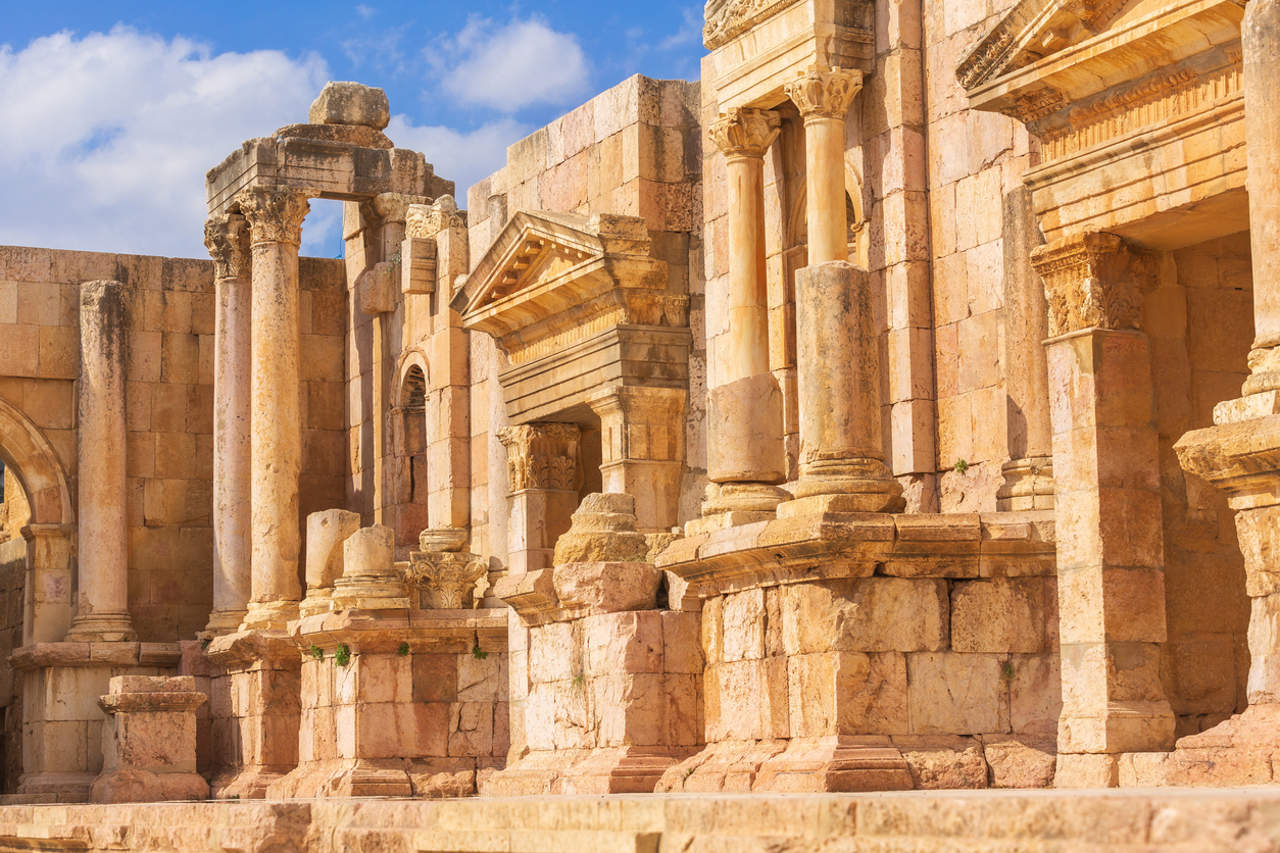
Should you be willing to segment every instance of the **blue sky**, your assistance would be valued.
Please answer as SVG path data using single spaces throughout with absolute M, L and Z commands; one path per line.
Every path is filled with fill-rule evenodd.
M 350 79 L 386 88 L 394 117 L 387 132 L 398 145 L 422 151 L 440 174 L 457 181 L 464 206 L 466 186 L 501 166 L 505 146 L 631 74 L 692 79 L 699 73 L 701 1 L 653 0 L 642 4 L 545 0 L 541 2 L 368 2 L 360 3 L 104 3 L 72 2 L 11 4 L 0 37 L 0 103 L 6 103 L 6 121 L 0 124 L 0 185 L 9 204 L 0 205 L 0 243 L 202 257 L 203 174 L 244 139 L 305 119 L 307 106 L 326 79 Z M 316 203 L 304 229 L 304 253 L 333 256 L 339 252 L 337 204 Z

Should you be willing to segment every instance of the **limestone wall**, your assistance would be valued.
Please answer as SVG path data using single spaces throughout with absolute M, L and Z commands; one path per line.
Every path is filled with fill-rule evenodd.
M 27 542 L 20 536 L 0 543 L 0 662 L 0 692 L 0 784 L 5 792 L 15 790 L 21 770 L 21 723 L 22 719 L 21 698 L 21 679 L 15 677 L 7 662 L 10 653 L 21 645 L 24 590 L 26 572 Z
M 126 396 L 127 448 L 101 448 L 104 453 L 126 453 L 128 475 L 129 605 L 136 630 L 143 641 L 174 641 L 204 628 L 211 603 L 211 512 L 214 300 L 212 261 L 0 246 L 0 397 L 16 406 L 53 446 L 74 490 L 76 460 L 75 381 L 79 373 L 78 295 L 80 282 L 111 278 L 129 284 Z M 301 493 L 301 514 L 341 501 L 344 465 L 343 440 L 342 349 L 345 321 L 343 301 L 324 297 L 342 289 L 341 261 L 306 259 L 301 265 L 302 366 L 304 385 L 304 468 Z
M 6 467 L 3 476 L 3 501 L 0 501 L 0 542 L 9 539 L 21 538 L 21 529 L 28 521 L 30 514 L 30 508 L 25 494 L 17 477 L 16 471 Z

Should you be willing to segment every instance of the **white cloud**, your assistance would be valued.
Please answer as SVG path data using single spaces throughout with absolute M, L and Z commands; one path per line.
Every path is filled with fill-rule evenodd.
M 356 4 L 355 9 L 356 13 L 363 19 L 368 19 L 375 15 L 377 11 L 376 8 L 363 4 Z
M 537 104 L 560 104 L 584 94 L 589 78 L 588 61 L 575 35 L 554 30 L 543 20 L 533 17 L 498 26 L 488 19 L 473 17 L 453 39 L 442 42 L 429 58 L 436 70 L 442 73 L 444 88 L 462 102 L 487 106 L 509 114 Z
M 206 46 L 183 38 L 164 39 L 119 26 L 108 33 L 92 33 L 79 38 L 66 31 L 38 39 L 20 50 L 0 45 L 0 102 L 5 104 L 5 120 L 0 123 L 0 185 L 5 187 L 6 204 L 0 206 L 0 243 L 203 257 L 204 174 L 247 138 L 270 134 L 278 126 L 305 119 L 307 107 L 329 75 L 320 57 L 291 58 L 278 51 L 212 54 Z
M 470 186 L 502 167 L 505 163 L 505 153 L 508 145 L 528 134 L 530 128 L 510 118 L 499 119 L 469 131 L 461 131 L 443 126 L 414 126 L 402 115 L 394 115 L 385 132 L 397 146 L 422 152 L 437 174 L 456 182 L 456 193 L 459 206 L 465 208 L 467 204 L 466 194 Z

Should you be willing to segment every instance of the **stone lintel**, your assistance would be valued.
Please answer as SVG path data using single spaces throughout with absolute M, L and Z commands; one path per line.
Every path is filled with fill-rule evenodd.
M 769 520 L 730 527 L 676 540 L 655 558 L 657 568 L 672 572 L 690 584 L 692 593 L 704 596 L 804 580 L 871 576 L 875 572 L 898 577 L 980 577 L 1052 575 L 1055 564 L 1055 536 L 1052 510 L 1014 513 L 950 514 L 837 514 Z
M 1226 490 L 1233 501 L 1242 500 L 1247 505 L 1262 499 L 1273 503 L 1280 502 L 1280 415 L 1269 415 L 1262 417 L 1193 430 L 1185 434 L 1175 443 L 1174 448 L 1182 468 Z
M 248 629 L 214 638 L 205 650 L 206 657 L 213 663 L 229 671 L 263 666 L 269 668 L 297 668 L 298 658 L 296 649 L 288 637 L 280 633 Z
M 180 645 L 176 643 L 120 642 L 43 642 L 30 644 L 16 649 L 9 658 L 10 665 L 16 670 L 22 671 L 53 667 L 92 667 L 106 664 L 124 666 L 132 665 L 145 666 L 176 667 L 181 659 Z
M 473 649 L 477 641 L 485 652 L 503 652 L 507 645 L 507 623 L 504 609 L 488 609 L 436 611 L 400 610 L 345 610 L 308 616 L 290 623 L 291 637 L 295 645 L 304 651 L 314 645 L 329 652 L 339 644 L 346 644 L 352 652 L 386 653 L 399 651 L 401 644 L 407 642 L 412 653 L 468 652 Z

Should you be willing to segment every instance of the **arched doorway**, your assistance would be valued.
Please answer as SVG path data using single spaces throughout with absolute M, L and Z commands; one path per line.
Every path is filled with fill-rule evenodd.
M 429 440 L 427 424 L 426 377 L 423 367 L 416 363 L 408 363 L 402 373 L 392 417 L 394 465 L 395 528 L 397 545 L 416 546 L 418 534 L 428 526 L 428 472 L 427 449 Z

